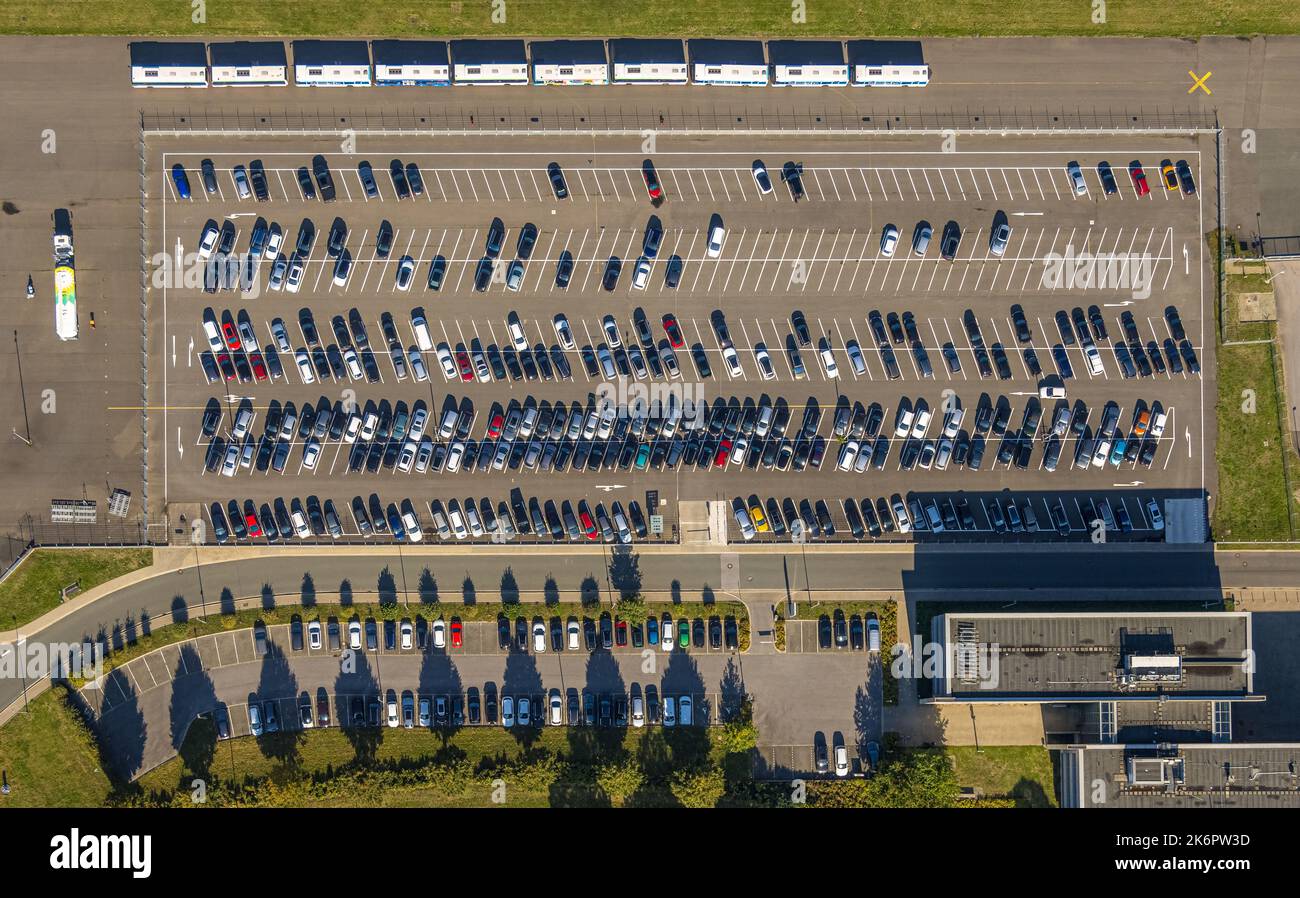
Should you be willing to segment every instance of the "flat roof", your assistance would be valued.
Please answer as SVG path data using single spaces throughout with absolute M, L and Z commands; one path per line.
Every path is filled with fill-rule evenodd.
M 909 65 L 920 66 L 925 64 L 921 41 L 869 40 L 849 40 L 847 44 L 848 58 L 851 65 Z
M 774 65 L 844 65 L 845 61 L 843 46 L 839 41 L 823 40 L 774 40 L 767 43 L 769 62 Z
M 578 64 L 607 64 L 607 60 L 603 40 L 554 40 L 532 41 L 529 45 L 533 65 Z
M 459 39 L 450 41 L 451 58 L 456 65 L 475 65 L 496 63 L 517 64 L 527 64 L 527 53 L 524 41 L 520 39 L 482 40 L 477 39 Z
M 449 65 L 448 44 L 444 41 L 408 40 L 387 39 L 371 41 L 374 65 Z
M 1102 613 L 1027 613 L 1015 614 L 954 612 L 942 615 L 942 631 L 938 636 L 949 647 L 964 638 L 980 646 L 997 644 L 997 679 L 992 688 L 981 688 L 981 682 L 962 683 L 955 671 L 950 672 L 948 685 L 954 698 L 988 698 L 1010 695 L 1083 699 L 1131 699 L 1192 696 L 1227 698 L 1242 697 L 1252 692 L 1252 678 L 1241 663 L 1252 646 L 1250 612 Z M 1126 663 L 1152 667 L 1169 658 L 1177 658 L 1178 679 L 1153 679 L 1124 683 Z
M 610 62 L 626 64 L 684 64 L 686 60 L 685 49 L 682 41 L 674 39 L 626 38 L 615 38 L 608 41 Z
M 285 66 L 288 62 L 284 43 L 280 41 L 230 41 L 210 43 L 212 66 L 259 65 Z
M 294 65 L 336 65 L 343 64 L 358 65 L 362 64 L 369 65 L 371 59 L 366 41 L 326 40 L 296 40 L 292 42 Z
M 688 43 L 691 62 L 704 63 L 750 65 L 766 65 L 763 42 L 758 40 L 708 39 L 690 39 Z
M 1300 808 L 1300 780 L 1296 779 L 1300 762 L 1300 745 L 1281 743 L 1215 743 L 1191 745 L 1096 745 L 1074 746 L 1066 750 L 1079 765 L 1074 774 L 1081 778 L 1080 799 L 1088 807 L 1137 808 L 1235 807 L 1256 808 L 1277 807 Z M 1100 780 L 1107 784 L 1106 801 L 1092 803 L 1092 784 Z M 1130 782 L 1130 769 L 1139 772 L 1141 784 Z
M 168 42 L 146 41 L 129 43 L 129 50 L 131 65 L 141 67 L 184 66 L 207 67 L 206 45 L 201 42 Z

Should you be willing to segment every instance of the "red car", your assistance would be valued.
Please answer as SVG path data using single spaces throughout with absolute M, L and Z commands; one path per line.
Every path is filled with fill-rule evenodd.
M 1148 195 L 1150 191 L 1144 171 L 1139 161 L 1135 160 L 1129 164 L 1129 173 L 1138 197 L 1142 197 Z
M 663 325 L 669 339 L 671 346 L 675 349 L 679 349 L 684 347 L 684 340 L 679 326 L 674 316 L 670 313 L 663 316 Z
M 503 429 L 504 419 L 500 413 L 496 413 L 491 419 L 488 426 L 486 434 L 487 438 L 494 440 L 500 437 Z
M 461 647 L 463 640 L 463 628 L 460 619 L 453 618 L 450 628 L 451 634 L 451 645 L 454 647 Z
M 472 365 L 468 353 L 463 350 L 456 351 L 456 360 L 462 382 L 473 382 L 474 376 Z
M 723 439 L 720 444 L 714 459 L 714 467 L 721 468 L 727 465 L 733 442 L 729 439 Z
M 580 509 L 579 514 L 580 523 L 587 540 L 595 540 L 597 537 L 597 531 L 593 521 L 588 512 Z
M 267 381 L 269 376 L 262 354 L 257 351 L 253 351 L 249 356 L 254 376 L 257 381 Z
M 659 200 L 663 198 L 663 191 L 658 179 L 653 163 L 650 159 L 645 159 L 642 166 L 643 176 L 649 196 L 653 200 Z
M 223 376 L 226 381 L 231 381 L 235 379 L 237 374 L 232 358 L 229 354 L 223 352 L 218 355 L 217 360 Z
M 254 538 L 262 536 L 262 530 L 257 515 L 251 512 L 245 513 L 245 521 L 249 536 Z
M 628 634 L 627 622 L 621 619 L 617 619 L 615 627 L 616 639 L 616 644 L 621 647 L 626 646 Z
M 236 353 L 241 347 L 241 343 L 235 326 L 229 322 L 223 322 L 222 327 L 223 338 L 229 350 Z

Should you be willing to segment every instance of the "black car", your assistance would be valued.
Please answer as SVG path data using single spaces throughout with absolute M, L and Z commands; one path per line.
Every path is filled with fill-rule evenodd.
M 347 226 L 341 217 L 336 217 L 333 222 L 328 236 L 327 249 L 327 255 L 331 258 L 338 258 L 346 243 L 348 232 Z
M 961 228 L 955 221 L 949 221 L 944 228 L 940 249 L 941 257 L 947 261 L 953 261 L 957 252 L 961 237 Z
M 1031 341 L 1032 335 L 1025 315 L 1022 306 L 1018 303 L 1011 306 L 1010 313 L 1018 341 L 1022 343 L 1027 343 Z
M 269 200 L 269 191 L 264 166 L 261 160 L 255 159 L 250 162 L 250 179 L 256 200 L 263 202 Z
M 674 255 L 669 258 L 666 268 L 664 284 L 666 288 L 674 289 L 679 285 L 684 265 L 683 261 L 679 255 Z
M 791 316 L 791 322 L 794 333 L 801 346 L 806 347 L 811 346 L 811 338 L 804 314 L 799 310 L 795 310 Z
M 413 195 L 418 196 L 423 195 L 424 191 L 424 183 L 418 167 L 416 163 L 412 162 L 406 164 L 405 168 L 406 178 Z
M 1199 374 L 1201 369 L 1197 357 L 1191 344 L 1188 340 L 1184 339 L 1179 343 L 1179 350 L 1185 363 L 1188 371 L 1193 374 Z
M 317 183 L 321 199 L 325 202 L 333 202 L 336 198 L 336 190 L 328 164 L 324 156 L 319 154 L 312 159 L 312 170 Z
M 316 195 L 315 186 L 310 173 L 307 167 L 303 166 L 298 168 L 296 174 L 302 197 L 305 200 L 316 200 Z
M 505 235 L 504 225 L 500 218 L 494 218 L 489 227 L 485 242 L 485 251 L 488 259 L 494 259 L 499 256 L 503 243 Z
M 612 292 L 616 287 L 621 273 L 622 263 L 618 257 L 611 256 L 607 261 L 602 279 L 602 287 L 607 291 Z
M 1105 195 L 1113 195 L 1118 193 L 1118 187 L 1111 167 L 1108 162 L 1103 161 L 1098 164 L 1097 168 L 1098 174 L 1102 184 Z
M 531 223 L 526 223 L 521 231 L 517 243 L 516 254 L 519 259 L 524 260 L 528 260 L 535 245 L 537 239 L 538 233 L 536 226 Z
M 820 649 L 827 649 L 831 648 L 832 642 L 832 627 L 830 617 L 824 614 L 818 618 L 818 644 Z
M 548 177 L 555 195 L 556 199 L 564 199 L 568 197 L 568 190 L 562 170 L 558 163 L 552 161 L 547 168 Z
M 790 191 L 792 199 L 797 202 L 805 196 L 805 192 L 801 177 L 803 169 L 802 163 L 796 163 L 792 161 L 786 161 L 783 166 L 781 178 L 786 183 Z
M 1108 337 L 1104 319 L 1098 306 L 1094 305 L 1089 307 L 1088 314 L 1088 319 L 1092 329 L 1095 339 L 1099 341 L 1106 341 Z
M 201 172 L 206 192 L 210 194 L 214 194 L 218 192 L 219 188 L 215 172 L 215 166 L 211 159 L 204 158 L 201 163 Z
M 1075 344 L 1075 337 L 1069 316 L 1065 310 L 1059 310 L 1055 316 L 1055 322 L 1064 346 L 1071 346 Z
M 1186 338 L 1186 334 L 1177 310 L 1175 306 L 1171 305 L 1164 310 L 1164 316 L 1168 325 L 1170 334 L 1175 342 L 1181 342 Z
M 407 181 L 403 164 L 400 159 L 393 159 L 390 163 L 389 171 L 391 180 L 398 199 L 400 200 L 411 197 L 411 192 L 408 181 Z
M 561 254 L 557 263 L 555 282 L 556 287 L 566 288 L 570 282 L 574 268 L 574 258 L 571 252 L 565 250 Z
M 478 292 L 482 292 L 486 291 L 491 282 L 494 268 L 492 258 L 486 256 L 480 259 L 476 269 L 474 281 L 474 289 Z

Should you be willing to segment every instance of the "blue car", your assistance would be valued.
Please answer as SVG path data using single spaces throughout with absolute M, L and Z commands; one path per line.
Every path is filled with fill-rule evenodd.
M 172 176 L 179 198 L 187 200 L 191 198 L 191 191 L 188 176 L 183 165 L 177 162 L 172 168 Z
M 657 618 L 652 617 L 648 617 L 646 621 L 646 636 L 648 644 L 653 646 L 658 644 L 659 634 L 659 623 Z

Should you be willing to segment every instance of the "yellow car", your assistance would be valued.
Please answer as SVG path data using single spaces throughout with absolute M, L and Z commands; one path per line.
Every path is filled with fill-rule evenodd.
M 752 523 L 756 531 L 763 533 L 769 532 L 770 528 L 767 520 L 762 510 L 760 503 L 756 499 L 750 502 L 749 511 L 749 515 Z
M 1162 161 L 1160 168 L 1162 178 L 1167 190 L 1171 191 L 1175 191 L 1179 189 L 1179 181 L 1177 173 L 1171 160 L 1167 159 Z

